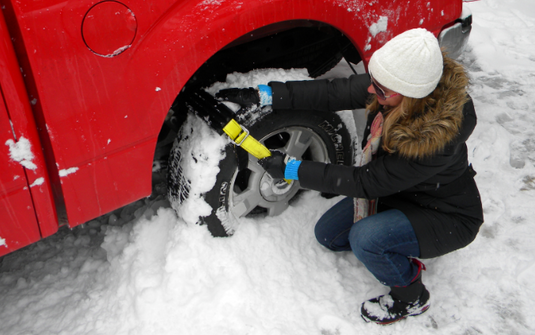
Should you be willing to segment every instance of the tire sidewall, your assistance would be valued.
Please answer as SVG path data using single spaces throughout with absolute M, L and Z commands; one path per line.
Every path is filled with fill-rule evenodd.
M 263 117 L 263 118 L 248 126 L 248 129 L 253 137 L 260 140 L 270 133 L 283 128 L 294 127 L 301 127 L 310 129 L 322 139 L 328 150 L 330 163 L 342 165 L 353 165 L 353 144 L 347 128 L 339 116 L 335 113 L 310 110 L 272 110 Z

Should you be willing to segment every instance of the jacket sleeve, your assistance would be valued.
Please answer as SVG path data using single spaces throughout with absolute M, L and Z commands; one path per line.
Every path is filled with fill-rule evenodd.
M 342 78 L 330 80 L 294 81 L 284 82 L 269 82 L 273 92 L 273 108 L 278 109 L 304 109 L 326 111 L 334 111 L 364 108 L 369 95 L 367 88 L 370 84 L 370 79 L 366 73 L 361 75 L 353 75 L 348 78 Z
M 390 195 L 407 190 L 426 181 L 447 168 L 451 159 L 450 155 L 440 155 L 426 161 L 419 162 L 401 158 L 396 155 L 386 155 L 379 158 L 361 167 L 356 167 L 307 161 L 303 161 L 298 171 L 299 181 L 302 187 L 323 192 L 361 198 L 371 199 Z M 428 187 L 435 188 L 434 184 Z

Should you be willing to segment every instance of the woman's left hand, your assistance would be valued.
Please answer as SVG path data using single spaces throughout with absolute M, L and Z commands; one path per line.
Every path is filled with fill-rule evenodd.
M 286 164 L 289 158 L 287 154 L 277 150 L 271 150 L 271 156 L 261 159 L 257 162 L 266 170 L 266 172 L 276 179 L 284 179 L 285 175 Z

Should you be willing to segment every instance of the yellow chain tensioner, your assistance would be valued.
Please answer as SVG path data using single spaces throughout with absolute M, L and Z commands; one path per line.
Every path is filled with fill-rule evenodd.
M 236 145 L 241 147 L 259 160 L 263 158 L 271 156 L 270 150 L 250 135 L 249 131 L 244 127 L 240 126 L 234 119 L 231 119 L 229 123 L 222 129 L 230 138 L 232 142 Z M 283 179 L 290 185 L 291 180 Z
M 270 150 L 250 135 L 248 130 L 244 127 L 240 126 L 233 118 L 222 130 L 228 135 L 235 145 L 239 146 L 258 159 L 260 159 L 271 156 Z

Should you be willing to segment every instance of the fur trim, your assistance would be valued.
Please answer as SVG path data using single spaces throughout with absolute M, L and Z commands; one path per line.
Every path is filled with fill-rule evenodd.
M 444 68 L 443 75 L 436 89 L 427 97 L 420 99 L 404 98 L 405 102 L 404 112 L 388 131 L 388 143 L 384 143 L 390 152 L 396 152 L 403 157 L 411 159 L 419 159 L 431 156 L 443 150 L 447 144 L 453 141 L 458 134 L 463 120 L 463 106 L 469 99 L 466 90 L 469 80 L 467 75 L 462 66 L 448 57 L 444 57 Z

